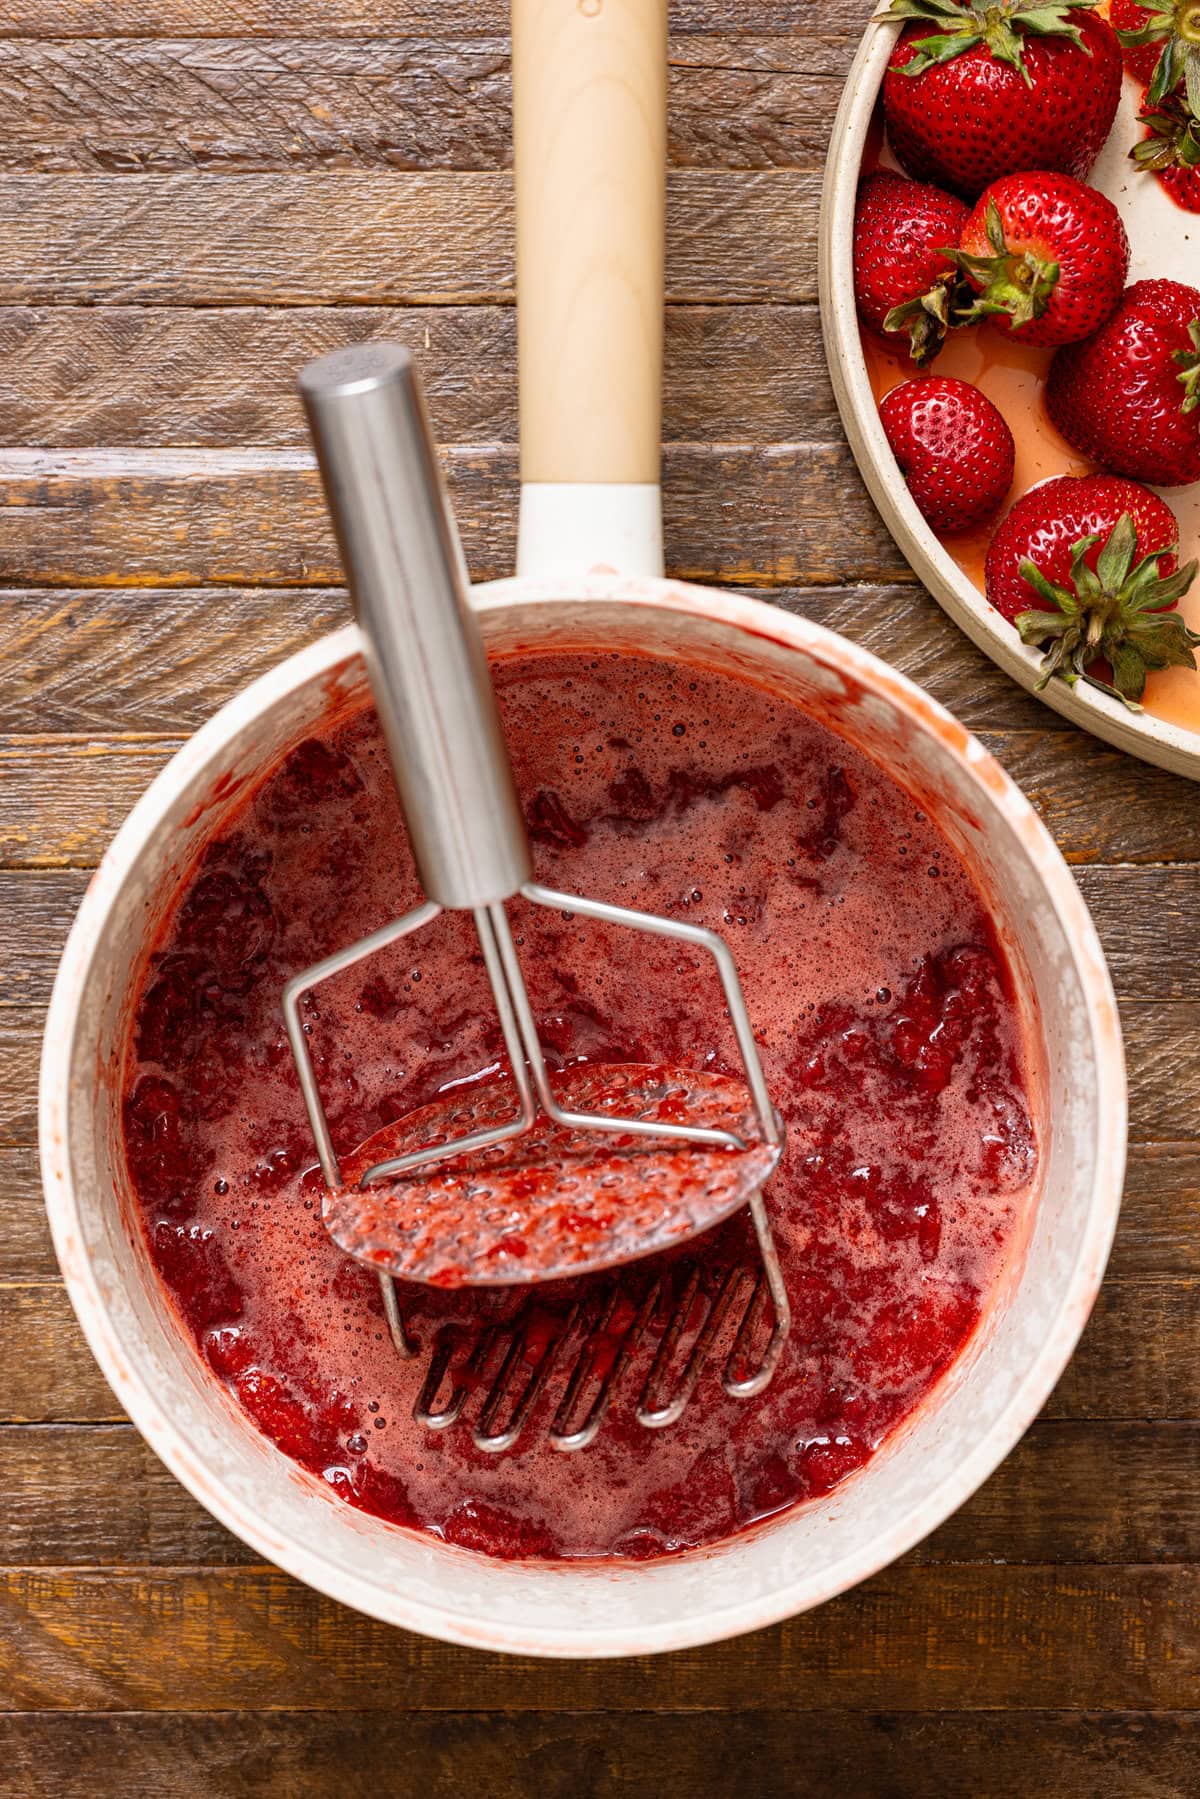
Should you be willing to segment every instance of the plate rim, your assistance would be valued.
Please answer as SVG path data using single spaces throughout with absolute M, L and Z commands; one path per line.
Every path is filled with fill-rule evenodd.
M 1117 700 L 1083 684 L 1073 688 L 1058 680 L 1037 691 L 1042 656 L 1021 642 L 970 579 L 959 568 L 918 511 L 884 433 L 865 360 L 853 290 L 852 233 L 862 158 L 888 56 L 904 21 L 873 19 L 868 23 L 846 79 L 829 142 L 822 188 L 818 236 L 818 300 L 827 361 L 838 411 L 855 463 L 887 530 L 923 585 L 964 634 L 1025 690 L 1077 726 L 1117 748 L 1167 770 L 1200 782 L 1200 733 L 1146 713 L 1132 714 Z

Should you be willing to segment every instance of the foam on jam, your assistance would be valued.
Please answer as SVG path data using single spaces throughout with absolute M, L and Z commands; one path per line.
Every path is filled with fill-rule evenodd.
M 153 1259 L 197 1348 L 248 1414 L 282 1449 L 355 1505 L 469 1548 L 512 1557 L 647 1556 L 709 1543 L 831 1487 L 864 1463 L 963 1350 L 1019 1233 L 1037 1158 L 1022 1072 L 1021 1024 L 1006 967 L 976 893 L 943 836 L 906 793 L 840 738 L 746 683 L 608 654 L 506 660 L 495 673 L 540 880 L 716 927 L 736 952 L 772 1092 L 789 1128 L 786 1155 L 768 1190 L 795 1322 L 775 1381 L 757 1401 L 731 1400 L 710 1371 L 680 1423 L 650 1434 L 631 1418 L 629 1381 L 598 1440 L 579 1455 L 557 1454 L 535 1428 L 506 1456 L 477 1452 L 464 1428 L 430 1434 L 409 1415 L 421 1375 L 391 1348 L 375 1277 L 340 1253 L 322 1230 L 315 1158 L 282 1025 L 280 991 L 291 974 L 420 900 L 379 731 L 370 713 L 296 749 L 200 857 L 149 966 L 131 1037 L 124 1102 L 127 1157 Z M 308 1036 L 340 1151 L 462 1084 L 496 1077 L 502 1046 L 470 926 L 445 915 L 428 930 L 323 986 L 308 1000 Z M 515 905 L 513 922 L 551 1066 L 655 1060 L 732 1075 L 740 1068 L 710 961 L 678 944 Z M 442 1317 L 511 1306 L 514 1296 L 404 1288 L 407 1323 L 425 1339 Z M 744 1213 L 702 1242 L 715 1265 L 744 1248 Z M 570 1301 L 567 1282 L 545 1295 L 551 1313 Z

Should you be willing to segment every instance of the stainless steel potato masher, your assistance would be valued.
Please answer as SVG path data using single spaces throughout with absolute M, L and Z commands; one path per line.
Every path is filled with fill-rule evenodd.
M 480 634 L 467 598 L 467 578 L 412 359 L 406 349 L 384 344 L 341 350 L 308 366 L 300 385 L 360 627 L 369 675 L 426 901 L 413 911 L 295 976 L 284 993 L 284 1017 L 327 1190 L 322 1215 L 335 1242 L 379 1272 L 390 1331 L 399 1353 L 414 1356 L 397 1281 L 413 1278 L 479 1286 L 525 1285 L 594 1272 L 597 1304 L 577 1303 L 558 1337 L 530 1356 L 519 1316 L 506 1327 L 507 1350 L 489 1387 L 485 1377 L 497 1344 L 436 1345 L 415 1413 L 433 1428 L 453 1423 L 481 1384 L 487 1392 L 474 1433 L 481 1448 L 506 1448 L 515 1440 L 573 1333 L 577 1356 L 550 1436 L 564 1449 L 591 1441 L 643 1331 L 661 1325 L 659 1349 L 638 1401 L 638 1417 L 651 1426 L 679 1417 L 741 1286 L 730 1277 L 697 1319 L 698 1282 L 655 1283 L 628 1308 L 629 1328 L 614 1350 L 612 1331 L 621 1278 L 599 1272 L 695 1236 L 747 1205 L 760 1260 L 723 1374 L 727 1391 L 745 1398 L 771 1379 L 789 1327 L 789 1308 L 761 1187 L 782 1149 L 782 1127 L 769 1097 L 733 955 L 716 932 L 538 884 Z M 343 1176 L 309 1053 L 302 1018 L 303 997 L 321 982 L 432 922 L 444 908 L 472 914 L 508 1057 L 511 1078 L 465 1110 L 460 1094 L 414 1115 L 399 1150 Z M 712 955 L 740 1053 L 746 1082 L 717 1082 L 670 1067 L 592 1069 L 566 1083 L 549 1073 L 505 904 L 518 896 L 536 906 L 685 942 Z M 749 1373 L 742 1364 L 763 1299 L 774 1309 L 769 1342 Z M 672 1398 L 662 1399 L 662 1385 L 680 1341 L 695 1338 Z M 466 1370 L 443 1405 L 437 1399 L 452 1366 Z M 505 1254 L 517 1242 L 536 1253 Z

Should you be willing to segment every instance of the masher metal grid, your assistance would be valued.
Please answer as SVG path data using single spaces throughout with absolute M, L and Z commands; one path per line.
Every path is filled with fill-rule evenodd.
M 511 1070 L 515 1112 L 507 1122 L 412 1150 L 371 1165 L 359 1179 L 364 1188 L 446 1160 L 481 1153 L 530 1132 L 541 1113 L 567 1128 L 739 1151 L 746 1141 L 727 1129 L 569 1109 L 555 1096 L 505 904 L 518 896 L 535 906 L 686 943 L 714 960 L 762 1143 L 781 1149 L 783 1130 L 770 1098 L 734 958 L 723 938 L 709 929 L 543 886 L 534 880 L 530 851 L 480 635 L 467 599 L 465 570 L 411 356 L 399 346 L 371 344 L 326 356 L 303 371 L 301 388 L 360 626 L 371 686 L 388 745 L 426 903 L 296 975 L 284 989 L 284 1019 L 324 1179 L 330 1189 L 342 1187 L 342 1174 L 307 1041 L 301 1002 L 319 984 L 433 923 L 443 910 L 467 911 L 473 919 Z M 652 1270 L 631 1306 L 625 1281 L 596 1274 L 559 1334 L 531 1359 L 520 1318 L 502 1330 L 503 1351 L 474 1428 L 475 1443 L 489 1451 L 512 1447 L 571 1338 L 582 1339 L 549 1435 L 557 1448 L 578 1449 L 594 1439 L 618 1383 L 648 1329 L 661 1322 L 661 1338 L 635 1407 L 642 1425 L 660 1428 L 680 1417 L 744 1284 L 745 1270 L 730 1269 L 696 1322 L 701 1268 L 693 1262 L 674 1292 L 670 1277 Z M 723 1371 L 725 1391 L 742 1399 L 762 1391 L 773 1375 L 790 1326 L 790 1310 L 761 1185 L 747 1199 L 760 1262 Z M 456 1351 L 449 1333 L 438 1339 L 414 1413 L 432 1429 L 458 1420 L 497 1352 L 496 1332 L 485 1330 L 459 1363 L 449 1397 L 438 1403 Z M 406 1359 L 421 1349 L 407 1329 L 397 1281 L 379 1275 L 391 1340 Z M 755 1369 L 746 1373 L 742 1364 L 764 1297 L 774 1309 L 771 1335 Z M 664 1393 L 677 1345 L 691 1334 L 695 1341 L 669 1395 Z M 607 1343 L 602 1370 L 594 1349 L 599 1337 Z M 611 1335 L 619 1307 L 625 1328 Z

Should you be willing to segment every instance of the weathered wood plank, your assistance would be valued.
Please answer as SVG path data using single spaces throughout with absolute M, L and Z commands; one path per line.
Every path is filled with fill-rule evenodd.
M 797 1710 L 962 1707 L 979 1711 L 1044 1707 L 1190 1709 L 1198 1699 L 1196 1615 L 1200 1599 L 1200 1568 L 938 1568 L 895 1568 L 814 1612 L 749 1637 L 668 1658 L 639 1658 L 601 1664 L 502 1658 L 480 1651 L 441 1648 L 338 1607 L 279 1573 L 252 1569 L 136 1573 L 12 1570 L 0 1577 L 0 1702 L 10 1711 L 284 1708 L 394 1710 L 401 1695 L 405 1710 L 577 1710 L 601 1690 L 611 1711 L 770 1709 L 786 1669 L 788 1703 Z
M 295 393 L 296 372 L 314 355 L 369 339 L 399 339 L 418 352 L 437 434 L 444 443 L 516 442 L 516 314 L 512 307 L 426 307 L 177 308 L 107 307 L 0 307 L 0 441 L 8 445 L 71 447 L 98 445 L 150 447 L 309 446 L 308 434 Z M 829 441 L 841 433 L 824 359 L 819 318 L 813 306 L 733 306 L 671 306 L 665 314 L 664 438 L 680 442 Z
M 1177 1799 L 1189 1791 L 1200 1749 L 1200 1721 L 1185 1713 L 853 1713 L 826 1711 L 798 1716 L 776 1681 L 772 1704 L 786 1697 L 789 1709 L 746 1713 L 712 1712 L 479 1714 L 240 1712 L 173 1714 L 22 1714 L 0 1731 L 7 1767 L 26 1799 L 92 1799 L 116 1766 L 127 1791 L 169 1799 L 195 1799 L 202 1793 L 237 1799 L 286 1791 L 290 1799 L 375 1799 L 381 1791 L 449 1799 L 476 1792 L 496 1799 L 645 1799 L 692 1799 L 747 1790 L 818 1799 L 839 1791 L 898 1799 L 945 1799 L 948 1794 L 997 1799 L 1036 1792 L 1043 1799 Z
M 1135 1144 L 1130 1145 L 1122 1212 L 1110 1266 L 1113 1272 L 1124 1276 L 1185 1273 L 1200 1276 L 1200 1146 L 1190 1143 Z
M 508 37 L 401 37 L 382 33 L 369 39 L 199 38 L 0 39 L 0 98 L 9 127 L 0 143 L 0 170 L 46 173 L 210 171 L 364 167 L 485 169 L 511 161 L 510 43 Z M 692 36 L 677 43 L 670 70 L 668 159 L 674 166 L 809 167 L 822 151 L 854 45 L 854 38 Z
M 0 1012 L 11 1007 L 42 1009 L 47 1005 L 61 949 L 89 877 L 83 872 L 70 871 L 35 876 L 0 872 Z
M 1117 843 L 1127 864 L 1200 861 L 1200 813 L 1193 785 L 1122 756 L 1080 733 L 1055 730 L 982 731 L 981 738 L 1034 799 L 1069 862 L 1081 864 L 1103 861 Z M 126 813 L 180 745 L 180 737 L 0 737 L 0 868 L 93 867 Z M 1191 1125 L 1179 1132 L 1157 1131 L 1157 1140 L 1191 1135 Z
M 322 585 L 338 580 L 340 571 L 315 466 L 307 450 L 0 450 L 0 582 L 25 585 L 229 584 Z M 668 564 L 680 577 L 745 585 L 790 585 L 906 577 L 907 568 L 859 482 L 849 450 L 842 442 L 797 442 L 760 447 L 669 445 L 664 456 L 664 524 Z M 513 572 L 518 487 L 515 450 L 494 447 L 450 448 L 444 457 L 469 565 L 477 581 Z
M 321 171 L 265 174 L 147 174 L 122 177 L 117 190 L 107 176 L 0 175 L 0 227 L 6 251 L 0 270 L 0 302 L 38 304 L 80 303 L 241 304 L 492 302 L 513 297 L 511 177 L 508 172 Z M 820 173 L 809 171 L 672 171 L 667 184 L 667 295 L 675 301 L 811 301 L 815 296 L 815 249 Z
M 1042 1416 L 1057 1420 L 1151 1421 L 1200 1419 L 1200 1313 L 1195 1282 L 1186 1279 L 1108 1280 L 1074 1358 Z M 0 1286 L 0 1329 L 6 1352 L 0 1375 L 0 1423 L 97 1423 L 121 1418 L 121 1410 L 93 1362 L 63 1288 L 58 1283 Z
M 185 13 L 174 0 L 8 0 L 0 27 L 2 36 L 55 38 L 117 36 L 174 37 L 317 37 L 333 35 L 367 39 L 386 34 L 423 33 L 448 38 L 503 35 L 508 24 L 509 0 L 190 0 Z M 669 15 L 671 34 L 703 32 L 791 35 L 808 33 L 813 23 L 812 0 L 671 0 Z M 873 8 L 872 0 L 823 0 L 820 24 L 825 32 L 861 32 Z
M 136 729 L 165 734 L 194 730 L 250 680 L 350 617 L 345 595 L 338 589 L 149 589 L 135 588 L 9 590 L 0 595 L 0 731 L 108 734 Z M 998 726 L 1067 732 L 1072 728 L 1014 684 L 958 632 L 924 590 L 912 585 L 766 590 L 759 596 L 847 635 L 925 685 L 973 729 Z
M 928 1566 L 985 1562 L 1091 1564 L 1191 1562 L 1200 1550 L 1200 1423 L 1104 1424 L 1039 1421 L 982 1490 L 908 1558 Z M 258 1558 L 210 1517 L 175 1480 L 130 1425 L 0 1427 L 0 1477 L 6 1501 L 0 1520 L 0 1565 L 32 1567 L 91 1566 L 226 1566 L 255 1564 Z

